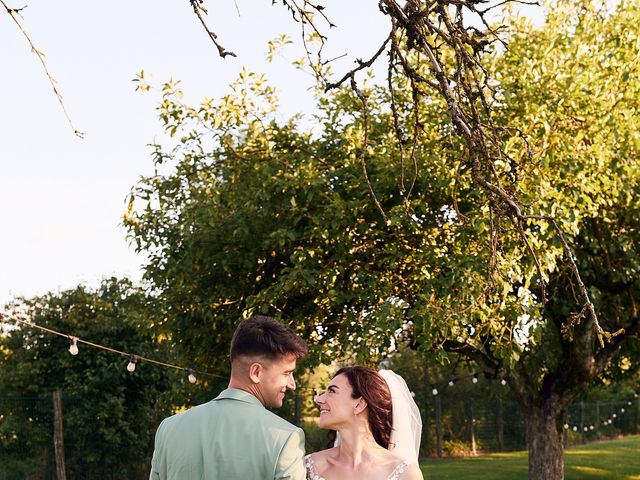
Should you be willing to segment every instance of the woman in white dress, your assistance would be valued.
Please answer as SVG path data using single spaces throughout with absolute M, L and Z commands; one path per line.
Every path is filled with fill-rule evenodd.
M 385 370 L 378 372 L 366 367 L 354 366 L 340 369 L 335 375 L 324 393 L 316 396 L 314 400 L 320 409 L 319 427 L 331 430 L 333 435 L 337 434 L 337 442 L 329 441 L 334 447 L 309 455 L 305 458 L 308 480 L 423 480 L 418 461 L 421 427 L 419 411 L 403 379 L 391 371 Z

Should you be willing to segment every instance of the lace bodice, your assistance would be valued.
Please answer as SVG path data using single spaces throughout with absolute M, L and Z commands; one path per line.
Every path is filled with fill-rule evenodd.
M 327 480 L 318 474 L 315 467 L 315 463 L 311 455 L 307 455 L 305 458 L 305 464 L 307 472 L 307 480 Z M 408 466 L 407 460 L 402 462 L 403 463 L 398 464 L 390 475 L 386 480 L 398 480 L 400 476 L 404 473 Z

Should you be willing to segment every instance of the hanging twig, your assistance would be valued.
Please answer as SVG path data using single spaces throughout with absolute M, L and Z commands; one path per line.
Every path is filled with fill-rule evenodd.
M 225 49 L 217 40 L 217 35 L 212 31 L 208 27 L 204 20 L 203 16 L 208 14 L 207 10 L 204 8 L 203 3 L 204 0 L 189 0 L 194 12 L 200 21 L 203 27 L 212 41 L 216 47 L 221 58 L 225 58 L 228 56 L 236 57 L 237 55 L 233 52 Z
M 45 56 L 43 52 L 37 48 L 20 21 L 20 12 L 26 8 L 26 6 L 21 8 L 12 8 L 8 6 L 4 0 L 0 0 L 0 2 L 10 16 L 14 21 L 23 35 L 27 40 L 33 52 L 38 58 L 52 87 L 57 99 L 60 104 L 64 114 L 75 135 L 80 138 L 84 138 L 84 133 L 75 128 L 68 113 L 61 94 L 56 85 L 57 83 L 49 71 L 49 70 L 45 61 Z

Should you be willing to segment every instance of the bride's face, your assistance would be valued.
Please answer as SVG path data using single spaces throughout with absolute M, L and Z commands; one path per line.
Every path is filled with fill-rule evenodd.
M 347 378 L 343 373 L 333 378 L 324 393 L 317 395 L 314 399 L 315 403 L 320 407 L 320 413 L 319 424 L 320 428 L 338 430 L 338 427 L 354 420 L 357 409 L 361 399 L 352 397 L 353 390 Z

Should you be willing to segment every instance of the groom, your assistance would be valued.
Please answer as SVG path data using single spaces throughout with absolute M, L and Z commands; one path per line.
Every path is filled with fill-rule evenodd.
M 285 392 L 296 388 L 293 374 L 297 361 L 307 355 L 306 343 L 290 330 L 272 318 L 261 316 L 254 316 L 239 324 L 233 337 L 230 350 L 231 374 L 228 388 L 212 401 L 165 419 L 158 428 L 151 467 L 150 480 L 305 480 L 304 460 L 304 432 L 264 407 L 282 407 Z

